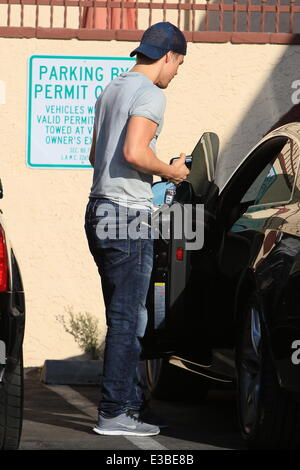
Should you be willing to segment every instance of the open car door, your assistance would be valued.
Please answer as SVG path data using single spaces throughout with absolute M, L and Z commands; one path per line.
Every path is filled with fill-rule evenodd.
M 152 220 L 152 226 L 154 237 L 154 264 L 147 302 L 148 316 L 148 325 L 143 341 L 144 358 L 161 357 L 178 348 L 180 340 L 178 336 L 182 314 L 187 305 L 186 290 L 191 270 L 191 252 L 200 249 L 202 240 L 196 240 L 193 224 L 199 220 L 202 225 L 202 234 L 204 230 L 204 213 L 199 213 L 198 208 L 202 206 L 208 194 L 217 196 L 213 181 L 219 146 L 219 140 L 216 134 L 207 131 L 201 137 L 197 143 L 191 155 L 186 158 L 190 169 L 187 180 L 176 186 L 164 181 L 154 183 L 153 190 L 155 209 Z M 190 224 L 190 232 L 187 227 L 188 220 Z
M 193 161 L 190 179 L 195 185 L 184 184 L 177 189 L 172 205 L 204 204 L 205 245 L 199 250 L 186 250 L 187 240 L 174 238 L 174 227 L 171 223 L 170 238 L 155 240 L 155 261 L 148 302 L 149 320 L 147 335 L 150 353 L 152 348 L 153 358 L 146 361 L 147 385 L 153 396 L 168 398 L 178 391 L 190 398 L 194 390 L 199 398 L 207 385 L 193 379 L 202 377 L 224 382 L 236 379 L 240 429 L 250 448 L 299 448 L 299 406 L 300 377 L 299 370 L 292 358 L 299 341 L 300 321 L 299 307 L 300 249 L 299 209 L 300 203 L 300 123 L 290 123 L 267 134 L 254 146 L 231 175 L 219 193 L 208 173 L 196 176 L 198 165 Z M 204 354 L 211 349 L 210 361 Z

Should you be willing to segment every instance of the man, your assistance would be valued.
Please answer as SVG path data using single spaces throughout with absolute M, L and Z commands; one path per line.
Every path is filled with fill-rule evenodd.
M 162 128 L 165 103 L 164 90 L 176 74 L 186 55 L 186 41 L 181 31 L 167 21 L 153 25 L 145 31 L 140 44 L 130 55 L 137 55 L 137 63 L 129 72 L 123 73 L 106 87 L 96 103 L 94 133 L 90 156 L 90 162 L 94 168 L 93 183 L 86 212 L 85 227 L 90 250 L 97 265 L 101 280 L 106 312 L 107 332 L 105 345 L 102 390 L 102 397 L 99 404 L 99 419 L 94 431 L 103 435 L 122 435 L 151 436 L 159 433 L 159 427 L 142 422 L 139 414 L 143 400 L 137 372 L 141 347 L 139 339 L 143 337 L 147 322 L 146 299 L 153 263 L 153 241 L 149 233 L 145 236 L 130 236 L 128 228 L 137 213 L 148 220 L 152 209 L 152 198 L 151 185 L 153 175 L 161 176 L 171 182 L 179 183 L 186 179 L 189 171 L 185 165 L 184 153 L 172 166 L 165 163 L 155 155 L 155 142 Z M 106 224 L 109 235 L 103 229 Z

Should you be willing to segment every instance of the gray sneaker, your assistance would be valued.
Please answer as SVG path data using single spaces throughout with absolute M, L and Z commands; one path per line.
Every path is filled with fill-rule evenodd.
M 143 436 L 153 436 L 159 434 L 160 430 L 157 426 L 145 423 L 138 418 L 136 414 L 135 414 L 130 410 L 127 412 L 112 418 L 106 418 L 100 415 L 99 416 L 98 423 L 93 429 L 94 432 L 101 435 L 120 435 Z

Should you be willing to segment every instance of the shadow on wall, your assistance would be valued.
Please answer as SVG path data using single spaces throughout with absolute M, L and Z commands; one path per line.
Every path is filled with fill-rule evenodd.
M 284 53 L 274 67 L 272 72 L 265 81 L 259 90 L 251 105 L 247 110 L 242 119 L 237 123 L 234 131 L 224 148 L 217 164 L 216 177 L 216 182 L 221 189 L 222 187 L 234 169 L 257 142 L 267 133 L 272 129 L 289 122 L 300 121 L 300 105 L 296 103 L 299 101 L 300 95 L 297 91 L 300 87 L 300 47 L 296 45 L 292 45 L 287 46 Z M 257 47 L 273 47 L 272 45 L 266 46 L 256 46 Z
M 216 183 L 221 189 L 232 172 L 244 157 L 261 138 L 272 129 L 286 123 L 300 120 L 300 106 L 291 100 L 294 96 L 300 103 L 300 90 L 298 94 L 296 88 L 300 89 L 300 46 L 291 44 L 286 46 L 285 52 L 275 66 L 273 70 L 261 87 L 251 105 L 247 110 L 242 120 L 236 123 L 235 130 L 223 148 L 217 164 L 216 175 Z M 289 12 L 265 12 L 262 17 L 262 11 L 248 12 L 223 11 L 223 15 L 220 11 L 209 11 L 208 18 L 204 12 L 198 12 L 198 31 L 218 31 L 257 32 L 263 31 L 267 33 L 300 33 L 300 13 L 296 12 L 291 16 Z M 187 12 L 185 20 L 185 28 L 190 30 L 192 19 L 192 12 Z M 252 0 L 251 6 L 262 6 L 262 0 Z M 291 5 L 291 0 L 281 0 L 280 7 Z M 278 0 L 268 0 L 268 6 L 278 6 Z M 249 5 L 248 0 L 239 0 L 238 5 Z M 267 45 L 261 44 L 252 47 L 279 47 L 275 45 Z M 264 68 L 265 63 L 259 63 L 260 71 Z M 234 45 L 231 47 L 250 47 L 252 46 Z M 239 67 L 239 63 L 234 63 L 234 67 Z M 212 3 L 218 3 L 218 0 L 213 0 Z M 253 76 L 254 82 L 257 77 Z
M 206 12 L 199 10 L 195 13 L 196 24 L 199 24 L 198 31 L 203 31 L 207 29 L 210 31 L 219 31 L 220 29 L 225 32 L 231 32 L 235 30 L 238 32 L 261 32 L 263 27 L 263 32 L 270 33 L 280 32 L 283 33 L 300 33 L 300 12 L 293 12 L 293 15 L 290 14 L 290 8 L 294 0 L 280 0 L 280 4 L 277 0 L 251 0 L 251 4 L 248 0 L 239 0 L 235 4 L 234 0 L 220 0 L 211 0 L 210 5 L 214 4 L 221 5 L 223 2 L 223 11 L 219 7 L 216 11 L 210 10 L 207 19 Z M 193 18 L 193 11 L 187 11 L 185 18 L 185 30 L 191 30 Z M 225 10 L 226 5 L 233 5 L 233 11 Z M 279 11 L 278 7 L 288 7 L 285 12 Z M 240 7 L 244 5 L 244 11 L 239 11 L 234 7 Z M 257 7 L 257 11 L 250 11 L 250 7 L 254 8 Z M 266 11 L 269 7 L 273 7 L 274 11 Z M 186 3 L 192 3 L 191 0 L 186 0 Z M 198 3 L 205 3 L 202 1 Z

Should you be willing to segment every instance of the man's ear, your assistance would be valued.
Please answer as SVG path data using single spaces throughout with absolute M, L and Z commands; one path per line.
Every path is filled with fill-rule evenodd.
M 167 63 L 171 61 L 172 57 L 172 53 L 170 50 L 165 56 L 165 62 Z

